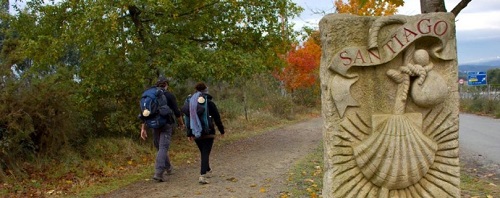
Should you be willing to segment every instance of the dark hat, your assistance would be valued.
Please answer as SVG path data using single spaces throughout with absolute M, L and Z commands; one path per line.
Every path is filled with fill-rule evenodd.
M 168 85 L 168 81 L 165 77 L 161 76 L 163 77 L 159 77 L 157 81 L 156 86 L 160 86 L 163 87 L 167 85 Z

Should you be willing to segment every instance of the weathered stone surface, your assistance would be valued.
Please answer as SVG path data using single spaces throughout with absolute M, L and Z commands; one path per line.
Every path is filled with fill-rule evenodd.
M 460 197 L 459 183 L 460 179 L 458 155 L 458 110 L 457 65 L 454 16 L 448 13 L 434 13 L 425 15 L 380 17 L 362 17 L 343 14 L 329 14 L 320 21 L 320 27 L 323 51 L 320 70 L 322 94 L 322 110 L 325 121 L 324 133 L 325 151 L 325 169 L 323 197 Z

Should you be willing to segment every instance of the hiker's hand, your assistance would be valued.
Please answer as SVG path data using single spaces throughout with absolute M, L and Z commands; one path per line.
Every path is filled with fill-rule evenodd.
M 185 125 L 182 118 L 179 117 L 177 123 L 178 123 L 177 127 L 180 129 L 184 129 L 185 127 Z
M 144 140 L 146 140 L 147 136 L 147 131 L 145 129 L 141 129 L 141 138 Z

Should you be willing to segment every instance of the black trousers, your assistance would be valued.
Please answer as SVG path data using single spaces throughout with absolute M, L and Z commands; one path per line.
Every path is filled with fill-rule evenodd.
M 211 170 L 209 162 L 209 158 L 212 148 L 214 142 L 214 138 L 206 138 L 202 139 L 196 139 L 195 141 L 199 149 L 201 156 L 201 166 L 200 175 L 203 175 L 207 173 L 207 172 Z

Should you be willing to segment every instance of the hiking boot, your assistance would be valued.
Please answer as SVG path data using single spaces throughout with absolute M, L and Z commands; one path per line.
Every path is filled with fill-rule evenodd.
M 200 175 L 199 179 L 199 183 L 203 185 L 204 184 L 208 184 L 209 183 L 207 179 L 206 181 L 205 175 Z
M 170 169 L 165 170 L 164 174 L 168 175 L 172 175 L 173 173 L 173 167 L 168 168 Z
M 165 180 L 162 174 L 156 174 L 153 176 L 153 180 L 157 181 L 158 182 L 164 182 Z

